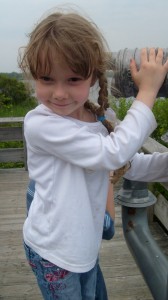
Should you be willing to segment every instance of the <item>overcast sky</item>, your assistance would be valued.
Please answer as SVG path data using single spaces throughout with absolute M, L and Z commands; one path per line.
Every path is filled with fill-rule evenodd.
M 74 0 L 70 1 L 54 0 L 0 0 L 0 72 L 5 72 L 20 71 L 17 66 L 17 57 L 19 47 L 25 45 L 27 41 L 26 33 L 28 34 L 41 16 L 47 11 L 61 4 L 75 4 L 96 23 L 104 35 L 110 47 L 111 51 L 117 51 L 121 49 L 128 48 L 132 49 L 136 48 L 149 47 L 153 46 L 158 47 L 168 48 L 168 0 L 83 0 Z

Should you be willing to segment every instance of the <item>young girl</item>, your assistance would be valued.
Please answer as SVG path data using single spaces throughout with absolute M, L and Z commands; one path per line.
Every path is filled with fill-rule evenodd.
M 139 90 L 137 97 L 124 120 L 116 127 L 114 133 L 112 126 L 105 118 L 108 107 L 107 83 L 105 75 L 109 59 L 103 38 L 98 29 L 92 22 L 75 13 L 66 13 L 58 12 L 50 15 L 40 22 L 31 33 L 29 42 L 20 61 L 20 66 L 23 71 L 29 74 L 34 78 L 37 98 L 41 103 L 38 107 L 28 113 L 25 118 L 25 136 L 27 145 L 29 177 L 36 182 L 34 199 L 31 205 L 28 216 L 24 224 L 23 232 L 26 254 L 32 269 L 35 274 L 44 299 L 55 299 L 90 300 L 95 298 L 97 267 L 97 260 L 102 234 L 110 171 L 120 169 L 121 173 L 128 169 L 127 163 L 142 145 L 144 141 L 157 126 L 151 110 L 159 89 L 163 82 L 168 69 L 168 62 L 162 65 L 163 52 L 160 48 L 156 56 L 155 49 L 150 49 L 148 57 L 146 49 L 141 51 L 141 66 L 139 72 L 133 60 L 130 65 L 132 76 Z M 89 90 L 97 80 L 100 88 L 97 106 L 88 100 Z M 132 164 L 134 172 L 138 155 L 135 155 L 128 175 L 131 176 Z M 163 155 L 160 160 L 164 170 L 168 156 Z M 151 165 L 153 159 L 150 155 L 149 160 Z

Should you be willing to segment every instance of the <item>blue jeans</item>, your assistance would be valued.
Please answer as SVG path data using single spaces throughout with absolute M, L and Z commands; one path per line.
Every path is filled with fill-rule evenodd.
M 40 289 L 44 299 L 47 300 L 53 300 L 57 299 L 64 300 L 95 300 L 96 287 L 97 275 L 97 263 L 94 268 L 89 271 L 85 273 L 74 273 L 61 268 L 53 264 L 46 260 L 41 257 L 28 246 L 24 243 L 25 250 L 28 261 L 35 275 Z
M 97 275 L 96 290 L 96 295 L 95 300 L 108 300 L 107 290 L 106 287 L 103 275 L 99 264 L 97 266 Z
M 27 189 L 26 198 L 27 214 L 27 216 L 31 205 L 31 203 L 32 203 L 35 191 L 35 181 L 31 180 L 30 181 Z

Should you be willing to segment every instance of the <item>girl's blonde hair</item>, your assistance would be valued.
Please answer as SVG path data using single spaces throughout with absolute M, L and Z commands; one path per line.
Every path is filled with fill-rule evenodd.
M 90 20 L 83 17 L 77 13 L 69 13 L 56 12 L 48 16 L 39 23 L 32 32 L 29 37 L 29 41 L 27 47 L 24 48 L 24 52 L 19 54 L 19 66 L 26 75 L 31 75 L 35 80 L 39 78 L 43 75 L 50 74 L 53 60 L 63 61 L 68 65 L 71 70 L 87 79 L 93 73 L 93 81 L 98 81 L 100 89 L 98 99 L 98 105 L 95 104 L 88 100 L 85 104 L 85 107 L 102 119 L 102 122 L 107 129 L 109 133 L 113 131 L 113 125 L 104 118 L 105 110 L 109 107 L 108 96 L 108 91 L 106 74 L 106 70 L 111 68 L 111 59 L 106 42 L 96 25 Z M 114 178 L 111 180 L 114 181 L 124 174 L 127 167 L 124 167 L 114 172 Z

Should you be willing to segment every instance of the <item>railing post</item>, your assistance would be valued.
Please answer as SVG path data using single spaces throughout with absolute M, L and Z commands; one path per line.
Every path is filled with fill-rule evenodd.
M 27 160 L 27 149 L 26 142 L 24 134 L 24 123 L 22 123 L 22 131 L 23 143 L 24 157 L 24 162 L 25 170 L 28 171 Z
M 147 213 L 147 207 L 148 207 L 156 202 L 156 198 L 154 196 L 147 188 L 147 183 L 142 182 L 132 181 L 125 179 L 124 181 L 123 188 L 119 192 L 117 196 L 117 200 L 122 206 L 122 214 L 123 230 L 124 234 L 128 247 L 134 258 L 149 288 L 155 300 L 168 300 L 168 260 L 159 247 L 150 232 L 148 224 Z

